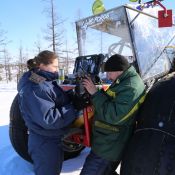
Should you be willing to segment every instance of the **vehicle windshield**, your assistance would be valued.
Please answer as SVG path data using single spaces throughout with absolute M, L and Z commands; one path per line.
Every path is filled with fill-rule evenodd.
M 124 7 L 119 7 L 101 14 L 84 19 L 77 22 L 78 36 L 78 43 L 79 47 L 80 55 L 86 55 L 99 54 L 99 53 L 112 55 L 117 52 L 124 55 L 132 56 L 131 41 L 130 37 L 129 30 L 127 23 L 126 13 Z
M 96 54 L 107 54 L 108 57 L 116 53 L 122 54 L 127 57 L 130 63 L 132 63 L 140 74 L 143 80 L 147 81 L 146 80 L 154 77 L 158 77 L 169 72 L 171 66 L 171 62 L 167 54 L 166 50 L 167 46 L 175 46 L 175 26 L 172 27 L 158 28 L 158 21 L 156 16 L 158 9 L 154 8 L 146 9 L 146 13 L 141 13 L 133 8 L 129 6 L 121 6 L 116 8 L 112 9 L 98 15 L 96 15 L 80 20 L 76 22 L 78 42 L 79 52 L 80 56 Z
M 175 44 L 175 26 L 171 27 L 165 27 L 159 28 L 158 25 L 158 19 L 156 18 L 157 13 L 160 8 L 156 7 L 154 8 L 149 8 L 144 10 L 149 14 L 150 14 L 156 17 L 153 17 L 145 14 L 142 14 L 127 8 L 127 14 L 134 45 L 138 66 L 139 64 L 140 73 L 143 79 L 148 79 L 151 77 L 159 77 L 162 73 L 162 75 L 166 73 L 170 70 L 171 64 L 172 59 L 169 59 L 169 54 L 165 51 L 168 46 L 174 46 Z

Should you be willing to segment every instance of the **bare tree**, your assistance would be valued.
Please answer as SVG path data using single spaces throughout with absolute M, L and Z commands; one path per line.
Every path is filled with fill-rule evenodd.
M 64 33 L 63 24 L 65 20 L 63 20 L 59 17 L 58 16 L 56 12 L 55 0 L 43 0 L 46 1 L 49 5 L 45 11 L 50 19 L 50 21 L 47 25 L 47 33 L 45 37 L 46 40 L 50 42 L 49 48 L 50 47 L 52 47 L 53 52 L 57 52 L 59 51 L 61 46 L 63 43 Z
M 37 53 L 41 52 L 41 41 L 39 35 L 36 42 L 34 42 L 34 46 L 35 45 L 37 49 Z
M 4 64 L 0 63 L 0 81 L 4 80 L 3 79 L 3 74 Z
M 0 30 L 0 54 L 4 54 L 5 50 L 6 49 L 4 49 L 7 44 L 9 41 L 8 41 L 6 36 L 7 32 L 5 30 L 1 29 Z M 4 63 L 4 58 L 3 57 L 5 56 L 1 56 L 0 61 Z M 0 25 L 1 27 L 1 23 Z
M 63 50 L 61 51 L 66 53 L 67 54 L 63 57 L 64 59 L 64 61 L 62 62 L 65 67 L 66 65 L 65 70 L 65 72 L 68 74 L 73 67 L 75 60 L 75 59 L 78 55 L 78 47 L 76 31 L 75 21 L 77 21 L 81 19 L 82 15 L 81 11 L 82 10 L 78 9 L 75 15 L 74 21 L 72 22 L 71 23 L 72 31 L 75 31 L 72 33 L 76 35 L 71 36 L 72 40 L 70 41 L 69 39 L 69 46 L 68 44 L 67 35 L 66 37 L 65 46 L 65 50 Z
M 20 45 L 19 50 L 19 57 L 17 65 L 18 63 L 18 67 L 17 80 L 19 80 L 19 79 L 23 73 L 27 70 L 26 63 L 27 58 L 28 57 L 24 56 L 23 49 L 22 45 Z
M 7 43 L 7 39 L 6 34 L 8 32 L 4 31 L 6 30 L 0 29 L 0 52 L 3 52 L 4 51 L 4 47 Z
M 4 64 L 5 74 L 5 78 L 8 84 L 8 81 L 11 81 L 12 79 L 11 67 L 10 63 L 10 59 L 11 59 L 7 50 L 5 49 L 3 50 L 4 54 Z

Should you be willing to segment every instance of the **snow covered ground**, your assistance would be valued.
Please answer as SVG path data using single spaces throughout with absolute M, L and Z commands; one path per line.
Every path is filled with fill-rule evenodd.
M 9 137 L 8 131 L 9 129 L 9 110 L 12 102 L 17 92 L 16 89 L 16 83 L 0 83 L 0 175 L 34 175 L 33 168 L 32 164 L 29 163 L 20 157 L 14 150 L 10 142 Z M 64 161 L 61 175 L 78 175 L 80 172 L 82 168 L 85 159 L 89 151 L 88 147 L 86 149 L 82 151 L 80 155 L 76 158 L 65 161 Z

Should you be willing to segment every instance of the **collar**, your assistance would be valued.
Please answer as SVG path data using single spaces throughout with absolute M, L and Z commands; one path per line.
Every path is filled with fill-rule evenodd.
M 52 73 L 53 72 L 44 71 L 39 69 L 35 69 L 34 71 L 33 69 L 33 72 L 45 78 L 47 82 L 48 81 L 52 81 L 58 79 L 59 75 L 58 76 L 58 72 Z

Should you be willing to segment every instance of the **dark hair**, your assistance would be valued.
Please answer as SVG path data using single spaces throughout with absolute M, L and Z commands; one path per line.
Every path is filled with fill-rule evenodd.
M 30 69 L 39 67 L 40 63 L 41 64 L 47 65 L 52 63 L 54 59 L 58 58 L 58 57 L 54 52 L 46 50 L 45 50 L 41 52 L 36 56 L 32 59 L 29 59 L 27 62 L 27 67 L 30 71 Z
M 39 66 L 36 65 L 36 61 L 33 59 L 29 59 L 27 62 L 27 67 L 29 70 L 35 68 Z

